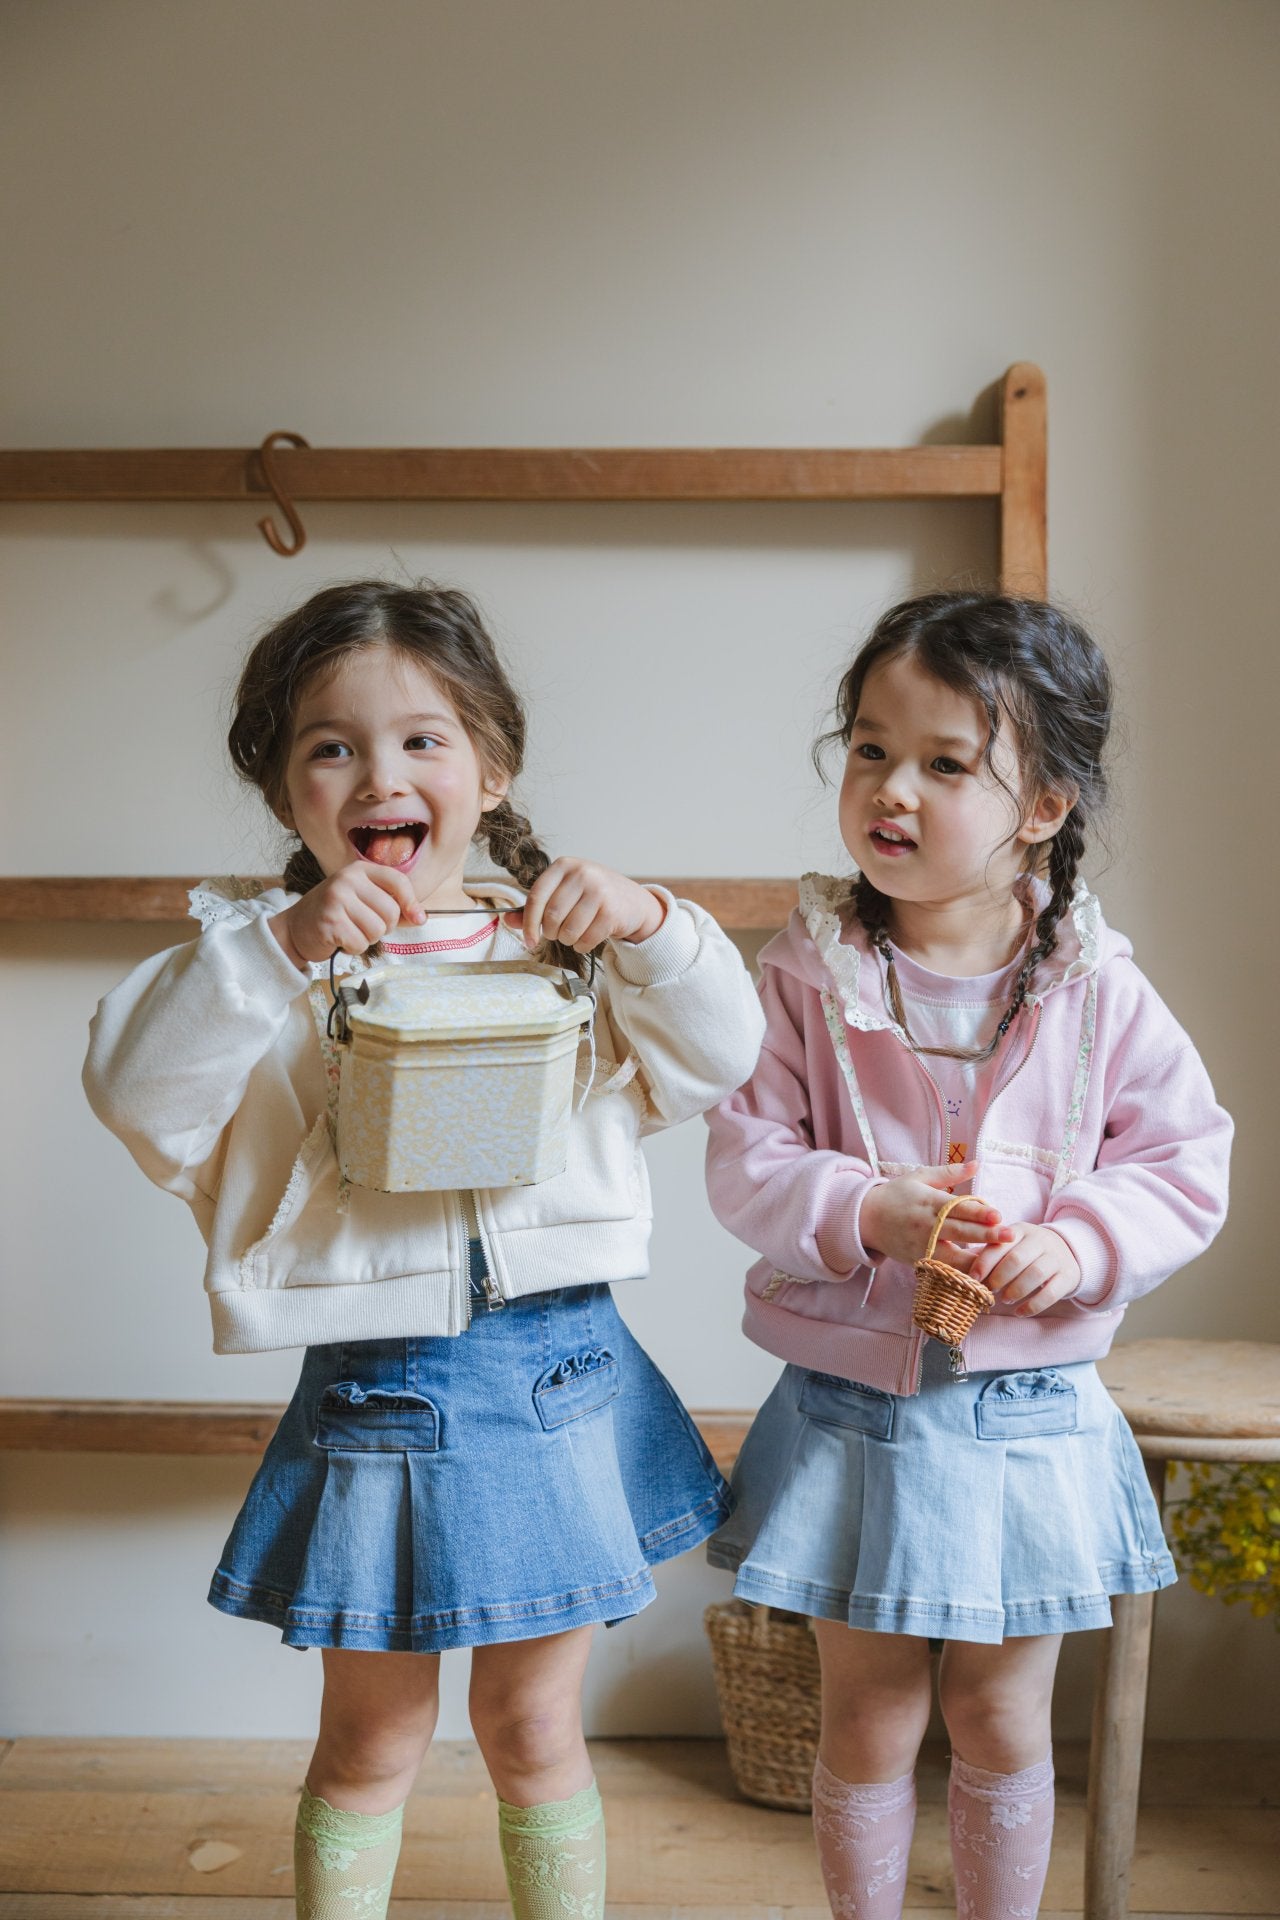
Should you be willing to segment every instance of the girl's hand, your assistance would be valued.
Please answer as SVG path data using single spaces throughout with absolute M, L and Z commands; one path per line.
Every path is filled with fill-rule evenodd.
M 937 1214 L 947 1193 L 976 1173 L 976 1162 L 942 1167 L 923 1167 L 869 1190 L 859 1214 L 862 1245 L 882 1258 L 893 1258 L 909 1265 L 924 1256 Z M 970 1251 L 994 1247 L 1013 1238 L 1009 1229 L 1000 1226 L 1000 1214 L 977 1197 L 963 1197 L 948 1215 L 944 1227 L 947 1246 Z
M 1081 1268 L 1065 1240 L 1050 1227 L 1019 1222 L 1004 1231 L 1013 1243 L 1007 1250 L 987 1249 L 976 1254 L 969 1268 L 970 1276 L 982 1281 L 1008 1303 L 1015 1303 L 1018 1315 L 1035 1316 L 1075 1292 L 1082 1282 Z
M 409 875 L 359 859 L 331 875 L 269 921 L 270 929 L 288 958 L 302 971 L 311 962 L 326 962 L 337 948 L 355 956 L 363 953 L 403 920 L 419 925 L 427 918 L 413 891 Z
M 521 933 L 527 948 L 532 952 L 545 940 L 555 940 L 585 954 L 609 939 L 639 942 L 656 932 L 665 919 L 665 904 L 649 889 L 602 865 L 574 858 L 559 858 L 552 863 L 531 886 L 523 909 L 510 910 L 503 917 L 506 925 Z

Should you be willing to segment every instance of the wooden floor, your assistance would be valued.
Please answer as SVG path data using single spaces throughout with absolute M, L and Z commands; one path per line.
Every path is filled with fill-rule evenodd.
M 0 1918 L 16 1920 L 292 1920 L 290 1852 L 296 1795 L 309 1753 L 302 1742 L 19 1740 L 0 1744 Z M 625 1920 L 829 1920 L 806 1817 L 754 1808 L 736 1797 L 720 1743 L 705 1741 L 597 1742 L 593 1750 L 608 1817 L 609 1912 Z M 1148 1754 L 1130 1910 L 1146 1915 L 1265 1916 L 1280 1920 L 1280 1749 L 1233 1742 L 1153 1746 Z M 436 1747 L 409 1805 L 392 1914 L 395 1920 L 507 1920 L 491 1790 L 473 1745 L 450 1742 Z M 935 1916 L 953 1905 L 945 1812 L 945 1756 L 931 1749 L 919 1771 L 921 1800 L 907 1900 L 908 1915 Z M 1085 1750 L 1078 1744 L 1059 1747 L 1058 1820 L 1042 1920 L 1081 1913 Z

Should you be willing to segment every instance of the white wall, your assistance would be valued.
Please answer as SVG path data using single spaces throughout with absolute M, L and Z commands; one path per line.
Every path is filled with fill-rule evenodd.
M 1131 1316 L 1130 1332 L 1275 1337 L 1266 1057 L 1277 921 L 1264 852 L 1274 766 L 1270 458 L 1279 425 L 1274 365 L 1280 15 L 1263 0 L 1081 0 L 1071 8 L 1012 0 L 645 0 L 216 1 L 197 9 L 151 0 L 25 0 L 0 19 L 0 173 L 5 179 L 2 443 L 18 446 L 251 444 L 284 425 L 320 444 L 884 444 L 990 436 L 990 384 L 1014 358 L 1036 359 L 1050 377 L 1052 583 L 1111 648 L 1129 726 L 1104 900 L 1201 1048 L 1241 1126 L 1232 1221 L 1212 1253 Z M 832 815 L 805 758 L 836 673 L 871 617 L 902 590 L 991 574 L 995 519 L 986 507 L 422 507 L 307 507 L 311 545 L 292 563 L 269 554 L 246 507 L 6 507 L 0 517 L 6 743 L 0 758 L 0 872 L 141 873 L 269 869 L 276 845 L 222 766 L 227 692 L 249 636 L 323 581 L 386 569 L 459 581 L 479 595 L 532 702 L 535 743 L 523 795 L 547 840 L 641 872 L 791 873 L 836 857 Z M 87 1016 L 102 990 L 177 929 L 0 929 L 9 1078 L 0 1161 L 6 1307 L 0 1393 L 263 1400 L 288 1394 L 296 1356 L 213 1359 L 194 1227 L 90 1120 L 76 1084 Z M 318 1667 L 203 1606 L 204 1586 L 249 1474 L 247 1462 L 5 1457 L 0 1463 L 4 1731 L 303 1734 L 312 1723 Z M 628 1319 L 692 1405 L 754 1405 L 775 1371 L 735 1330 L 743 1253 L 711 1222 L 700 1194 L 700 1129 L 690 1126 L 652 1149 L 659 1213 L 652 1282 L 621 1296 Z M 1280 1730 L 1272 1630 L 1182 1589 L 1162 1601 L 1151 1726 L 1165 1735 Z M 598 1645 L 590 1688 L 593 1725 L 612 1732 L 714 1725 L 697 1614 L 726 1584 L 692 1559 L 664 1572 L 661 1605 Z M 1068 1648 L 1059 1699 L 1063 1730 L 1084 1730 L 1091 1643 Z M 444 1731 L 463 1729 L 462 1661 L 454 1661 Z

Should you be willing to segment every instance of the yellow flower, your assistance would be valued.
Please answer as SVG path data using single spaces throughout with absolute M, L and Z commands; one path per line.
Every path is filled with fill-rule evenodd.
M 1257 1464 L 1222 1466 L 1198 1463 L 1175 1467 L 1174 1472 L 1188 1481 L 1186 1496 L 1170 1502 L 1167 1511 L 1175 1552 L 1193 1587 L 1230 1605 L 1245 1599 L 1256 1618 L 1272 1616 L 1280 1629 L 1280 1508 L 1271 1497 L 1280 1483 L 1276 1468 Z

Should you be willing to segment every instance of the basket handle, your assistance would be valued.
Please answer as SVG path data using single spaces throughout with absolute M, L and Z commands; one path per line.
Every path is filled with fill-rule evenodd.
M 938 1211 L 923 1259 L 932 1261 L 941 1229 L 950 1212 L 964 1198 L 978 1199 L 976 1195 L 967 1196 L 950 1194 Z

